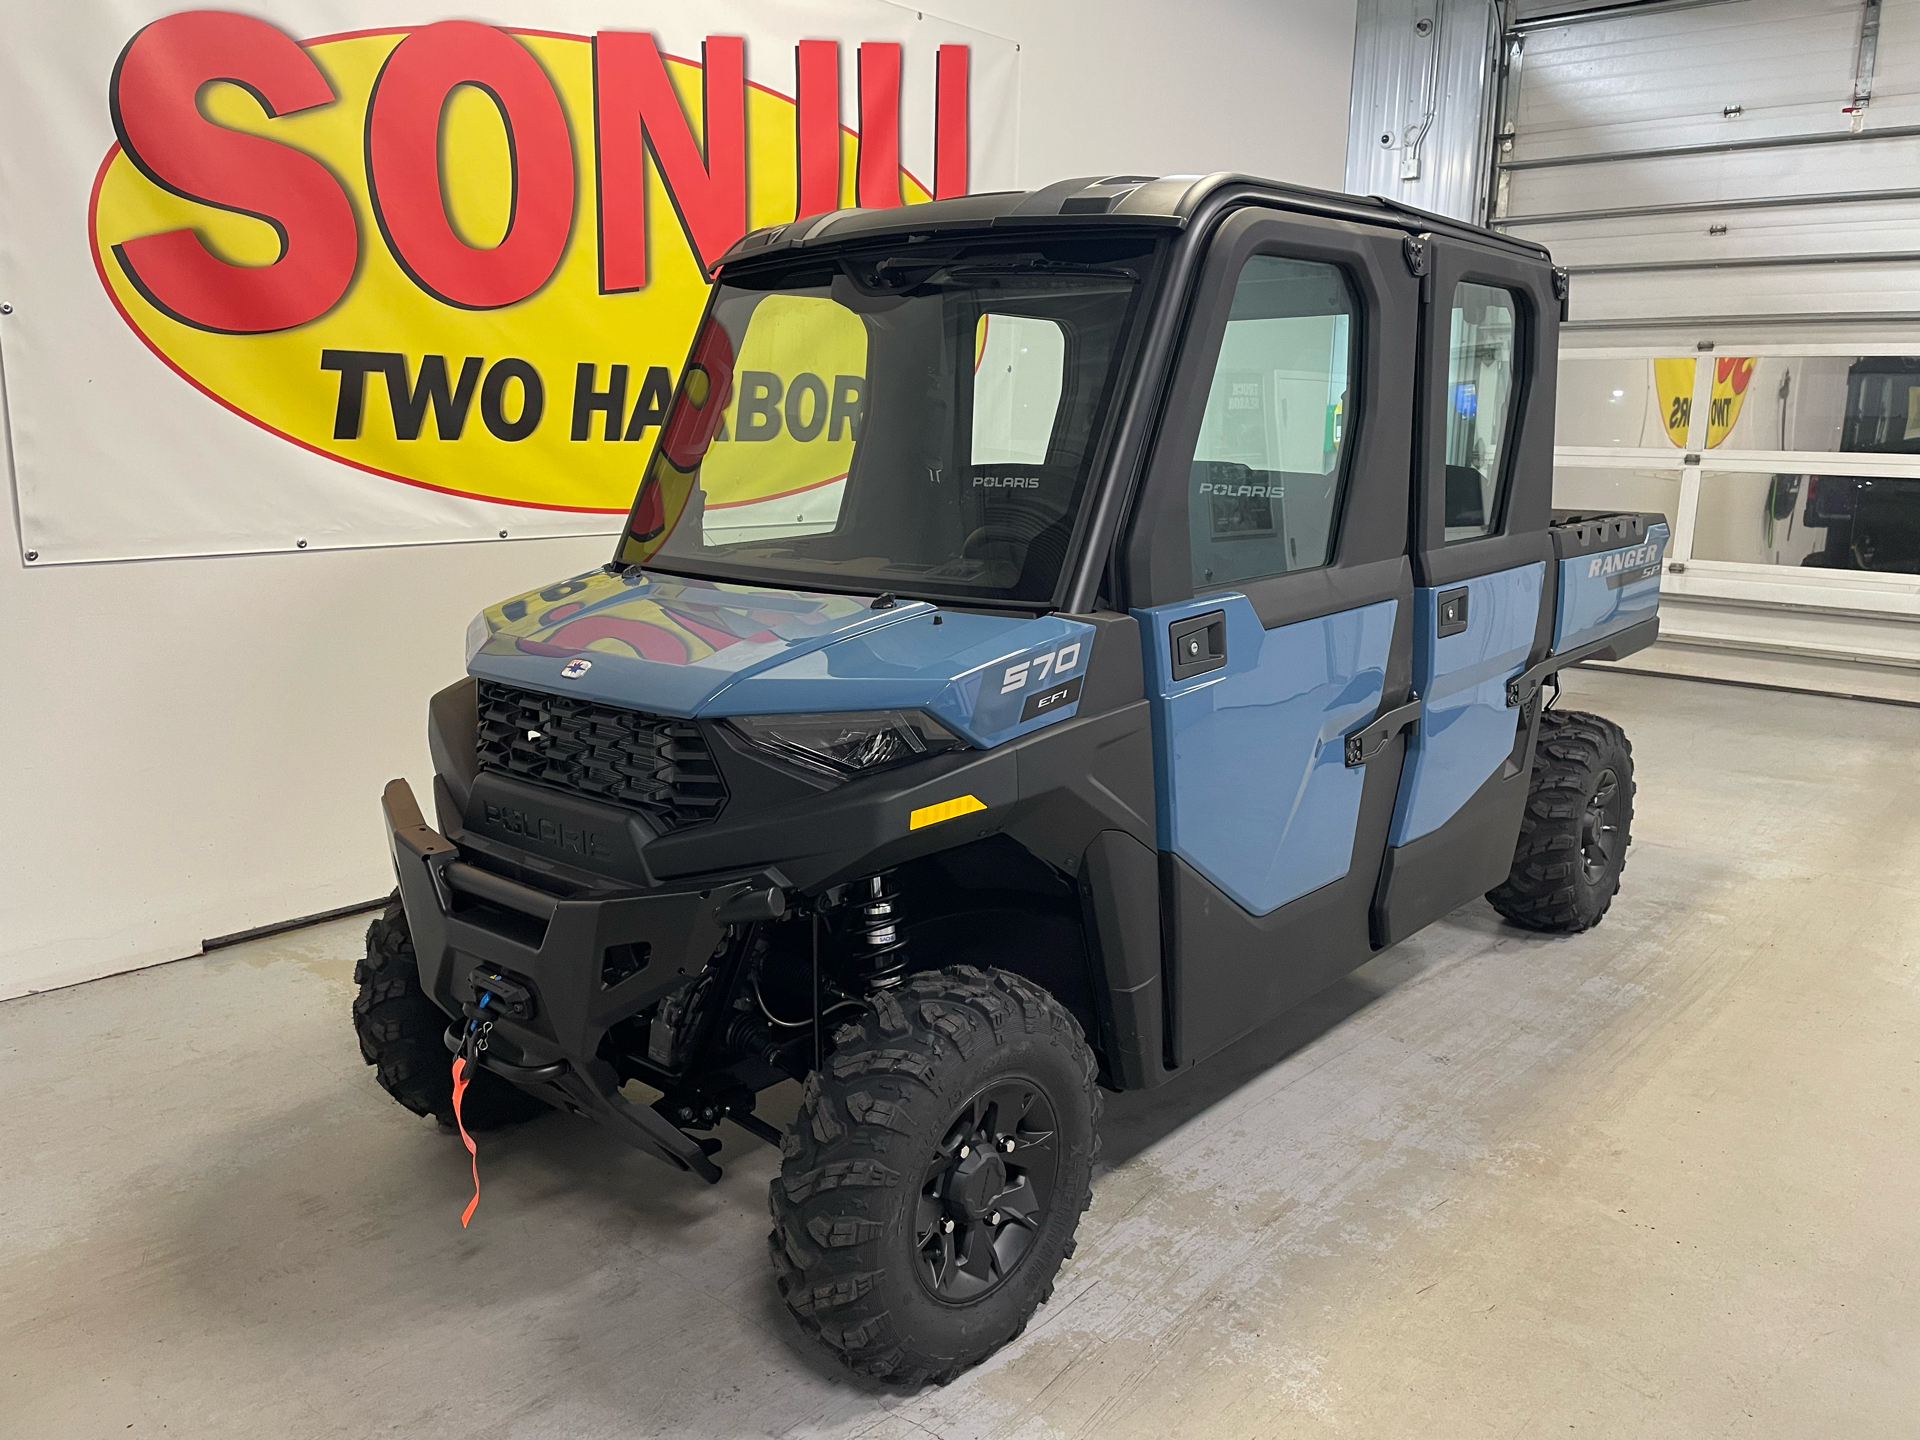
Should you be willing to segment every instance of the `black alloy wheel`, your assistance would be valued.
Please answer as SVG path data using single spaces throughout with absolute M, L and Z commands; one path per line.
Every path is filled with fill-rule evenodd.
M 1585 881 L 1590 885 L 1600 884 L 1615 867 L 1614 847 L 1620 837 L 1616 814 L 1620 793 L 1619 780 L 1613 769 L 1605 768 L 1597 777 L 1595 789 L 1587 801 L 1582 818 L 1580 844 Z
M 1051 1291 L 1090 1199 L 1101 1103 L 1095 1059 L 1076 1020 L 1039 984 L 1004 971 L 959 967 L 911 974 L 898 986 L 873 993 L 868 1011 L 838 1031 L 823 1068 L 809 1077 L 770 1195 L 770 1253 L 781 1295 L 799 1325 L 859 1373 L 898 1384 L 944 1383 L 1018 1335 Z
M 939 1299 L 957 1304 L 978 1299 L 1001 1285 L 1025 1259 L 1046 1220 L 1058 1173 L 1057 1123 L 1051 1103 L 1036 1083 L 1020 1077 L 995 1081 L 962 1107 L 948 1126 L 923 1176 L 915 1230 L 921 1279 Z

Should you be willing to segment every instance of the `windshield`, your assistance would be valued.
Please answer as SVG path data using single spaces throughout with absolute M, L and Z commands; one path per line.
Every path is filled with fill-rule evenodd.
M 904 254 L 816 259 L 771 277 L 723 282 L 698 337 L 622 540 L 620 561 L 716 579 L 995 602 L 1049 602 L 1056 592 L 1152 248 L 1151 240 L 1081 236 L 913 249 Z

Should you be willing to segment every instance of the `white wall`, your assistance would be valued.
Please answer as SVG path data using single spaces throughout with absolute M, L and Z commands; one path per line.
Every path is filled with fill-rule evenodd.
M 1130 0 L 940 0 L 920 9 L 1015 40 L 1021 45 L 1020 183 L 1030 188 L 1078 174 L 1168 174 L 1237 171 L 1335 190 L 1342 189 L 1357 0 Z
M 426 796 L 425 699 L 458 676 L 465 623 L 485 603 L 601 562 L 612 541 L 592 538 L 25 568 L 15 546 L 0 556 L 0 963 L 0 998 L 195 953 L 202 939 L 374 897 L 391 886 L 376 800 L 385 780 L 402 773 Z M 1243 171 L 1334 189 L 1341 185 L 1353 48 L 1354 0 L 1197 0 L 1177 8 L 1137 1 L 950 0 L 934 12 L 1021 42 L 1020 183 L 1033 186 L 1073 174 Z M 182 388 L 182 405 L 206 403 Z

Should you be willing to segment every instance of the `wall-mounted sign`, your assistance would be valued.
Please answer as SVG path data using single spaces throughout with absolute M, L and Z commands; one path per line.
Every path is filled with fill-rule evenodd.
M 384 23 L 307 36 L 286 17 L 212 9 L 152 15 L 127 25 L 117 52 L 93 51 L 91 95 L 37 87 L 37 120 L 75 154 L 75 136 L 100 133 L 94 160 L 79 174 L 32 171 L 56 193 L 0 195 L 10 216 L 45 216 L 44 224 L 9 224 L 0 287 L 19 300 L 0 332 L 12 400 L 25 548 L 37 562 L 612 530 L 630 502 L 705 297 L 710 264 L 747 230 L 846 205 L 894 206 L 1011 183 L 1014 46 L 896 8 L 859 0 L 807 10 L 785 4 L 692 4 L 675 7 L 665 34 L 627 3 L 555 8 L 578 12 L 578 33 L 402 14 L 383 3 L 322 8 Z M 783 388 L 754 403 L 800 422 L 783 438 L 829 444 L 836 378 L 769 373 Z M 93 275 L 90 295 L 28 282 L 78 231 Z M 793 483 L 780 465 L 734 477 L 728 503 L 751 505 Z M 98 27 L 13 24 L 29 0 L 4 0 L 10 25 L 70 36 Z M 101 379 L 119 393 L 108 433 L 98 430 Z M 0 78 L 0 115 L 21 108 L 20 88 Z M 90 439 L 78 447 L 61 441 L 84 413 Z M 0 60 L 22 68 L 35 49 L 31 38 Z M 40 68 L 62 77 L 88 73 L 82 64 Z M 29 131 L 6 118 L 10 146 Z
M 1696 359 L 1692 356 L 1679 358 L 1660 358 L 1653 361 L 1657 393 L 1663 427 L 1671 443 L 1677 448 L 1685 448 L 1690 430 L 1692 395 L 1696 373 Z
M 1709 403 L 1706 448 L 1719 448 L 1738 421 L 1757 361 L 1750 357 L 1719 356 L 1702 359 L 1713 367 Z M 1698 362 L 1695 357 L 1656 359 L 1653 363 L 1662 420 L 1670 441 L 1677 449 L 1686 447 L 1692 419 L 1691 404 Z
M 1719 448 L 1738 421 L 1756 365 L 1755 359 L 1750 357 L 1718 356 L 1713 361 L 1714 369 L 1708 416 L 1707 448 Z

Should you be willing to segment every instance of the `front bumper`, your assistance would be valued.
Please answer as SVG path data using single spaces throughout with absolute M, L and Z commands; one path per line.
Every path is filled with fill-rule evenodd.
M 484 1067 L 561 1105 L 610 1124 L 636 1145 L 711 1180 L 719 1175 L 698 1143 L 651 1110 L 620 1097 L 619 1078 L 598 1053 L 605 1031 L 687 984 L 725 944 L 729 906 L 778 914 L 781 878 L 771 872 L 739 873 L 683 882 L 677 887 L 600 899 L 565 899 L 462 860 L 459 847 L 426 824 L 408 783 L 395 779 L 381 797 L 394 865 L 425 991 L 452 1019 L 472 1014 L 485 984 L 475 985 L 475 974 L 503 973 L 531 995 L 523 1016 L 487 1011 L 494 1025 Z

